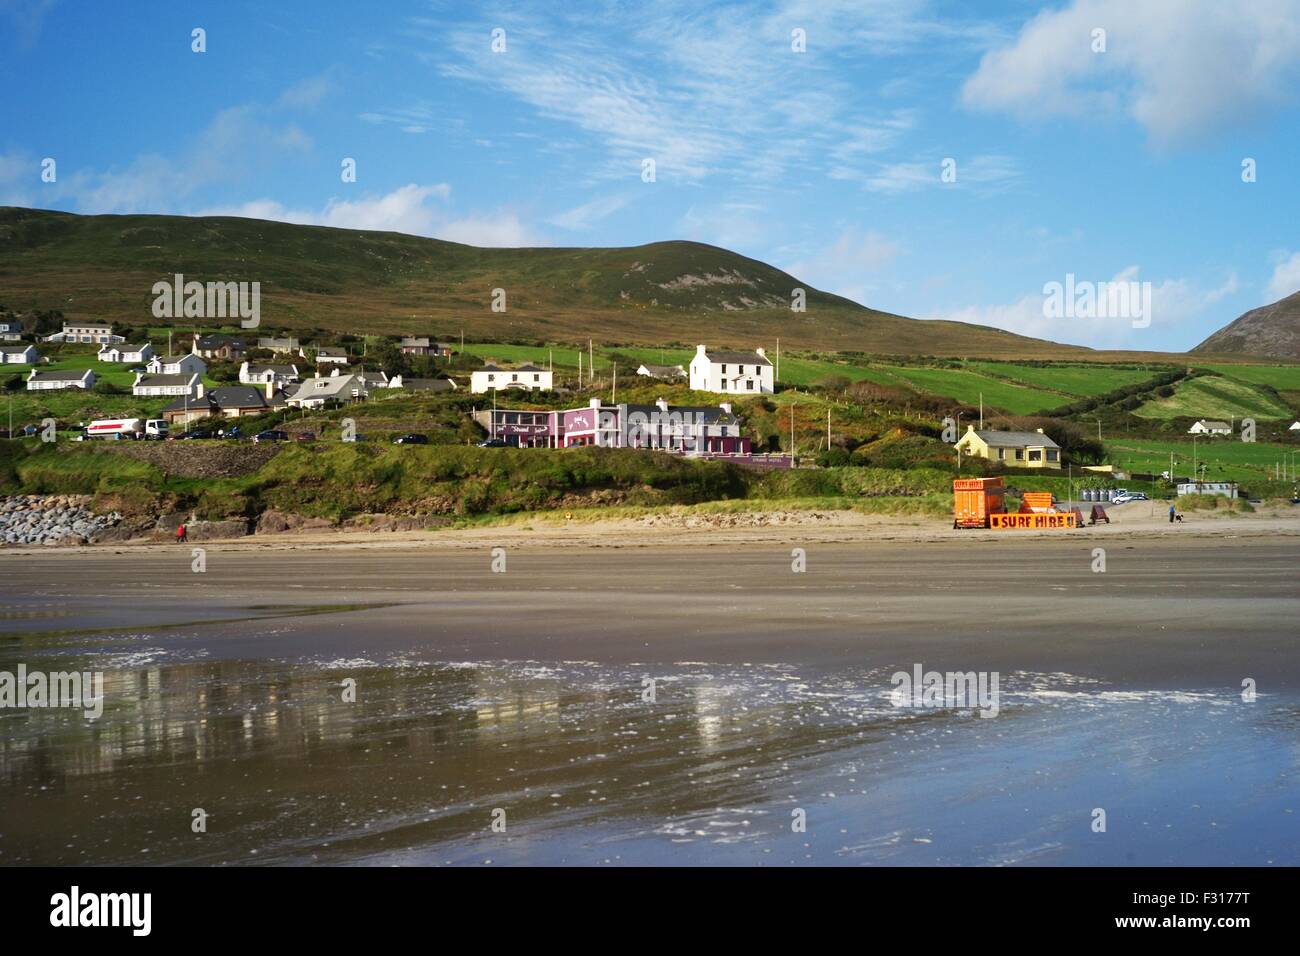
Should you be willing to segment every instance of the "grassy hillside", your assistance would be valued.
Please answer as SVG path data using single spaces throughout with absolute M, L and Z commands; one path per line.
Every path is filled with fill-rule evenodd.
M 414 332 L 479 340 L 581 342 L 591 336 L 605 343 L 658 344 L 772 345 L 778 336 L 790 347 L 871 351 L 883 354 L 948 354 L 1015 357 L 1045 353 L 1087 355 L 1089 350 L 1040 342 L 993 329 L 950 322 L 922 322 L 876 311 L 815 289 L 770 265 L 700 243 L 673 241 L 628 248 L 485 249 L 401 234 L 337 229 L 225 217 L 90 216 L 0 206 L 0 287 L 10 310 L 59 309 L 70 318 L 108 319 L 141 327 L 157 324 L 150 313 L 152 283 L 181 272 L 189 279 L 261 282 L 263 324 L 298 330 L 322 329 L 351 334 Z M 795 287 L 807 290 L 807 312 L 794 314 L 788 306 Z M 506 312 L 490 310 L 492 289 L 506 289 Z
M 1144 404 L 1134 411 L 1137 416 L 1158 419 L 1169 419 L 1183 417 L 1224 419 L 1250 417 L 1265 420 L 1288 418 L 1291 414 L 1290 408 L 1265 390 L 1249 383 L 1217 375 L 1204 375 L 1184 381 L 1175 388 L 1173 396 L 1157 398 Z

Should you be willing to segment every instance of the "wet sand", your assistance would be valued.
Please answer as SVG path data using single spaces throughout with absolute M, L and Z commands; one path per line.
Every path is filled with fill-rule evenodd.
M 1218 519 L 1202 534 L 963 535 L 926 525 L 931 540 L 900 540 L 898 527 L 849 541 L 819 539 L 853 531 L 799 527 L 654 534 L 630 547 L 596 546 L 521 527 L 473 530 L 453 539 L 207 544 L 205 572 L 193 573 L 190 546 L 98 548 L 1 555 L 0 667 L 95 668 L 107 671 L 105 715 L 93 723 L 72 710 L 0 711 L 0 863 L 103 862 L 288 863 L 1255 864 L 1300 863 L 1300 716 L 1299 537 L 1257 519 Z M 994 720 L 957 708 L 919 711 L 896 707 L 890 675 L 914 667 L 1000 673 L 1003 707 Z M 1111 816 L 1108 834 L 1092 833 L 1090 812 L 1100 806 Z M 213 815 L 206 835 L 189 829 L 194 807 Z M 492 573 L 492 547 L 504 547 L 505 573 Z M 806 549 L 806 572 L 792 571 L 793 547 Z M 491 830 L 492 810 L 506 811 L 506 832 Z M 1095 547 L 1105 547 L 1106 573 L 1094 573 Z M 1259 687 L 1253 703 L 1240 697 L 1245 678 Z M 791 831 L 793 812 L 807 814 L 807 831 Z M 357 700 L 343 700 L 344 681 L 356 680 Z

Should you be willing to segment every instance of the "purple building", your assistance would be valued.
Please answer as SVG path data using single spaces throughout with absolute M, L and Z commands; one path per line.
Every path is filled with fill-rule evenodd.
M 728 402 L 717 406 L 671 406 L 663 399 L 652 405 L 602 404 L 599 399 L 592 399 L 589 406 L 563 410 L 545 411 L 486 409 L 475 413 L 475 418 L 493 437 L 503 439 L 509 446 L 555 448 L 591 446 L 606 447 L 628 447 L 714 455 L 750 455 L 750 441 L 740 434 L 740 423 Z

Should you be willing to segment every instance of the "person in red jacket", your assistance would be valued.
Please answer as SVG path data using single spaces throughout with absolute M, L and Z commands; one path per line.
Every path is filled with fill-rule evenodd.
M 187 532 L 185 524 L 181 523 L 178 527 L 177 532 L 177 543 L 183 543 L 187 541 Z

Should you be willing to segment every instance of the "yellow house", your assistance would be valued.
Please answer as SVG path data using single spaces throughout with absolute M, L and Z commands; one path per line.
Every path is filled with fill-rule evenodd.
M 959 453 L 971 457 L 979 457 L 1003 464 L 1009 467 L 1060 469 L 1060 448 L 1052 439 L 1044 434 L 1042 429 L 1032 432 L 977 430 L 974 425 L 969 425 L 968 430 L 958 441 L 955 446 Z

